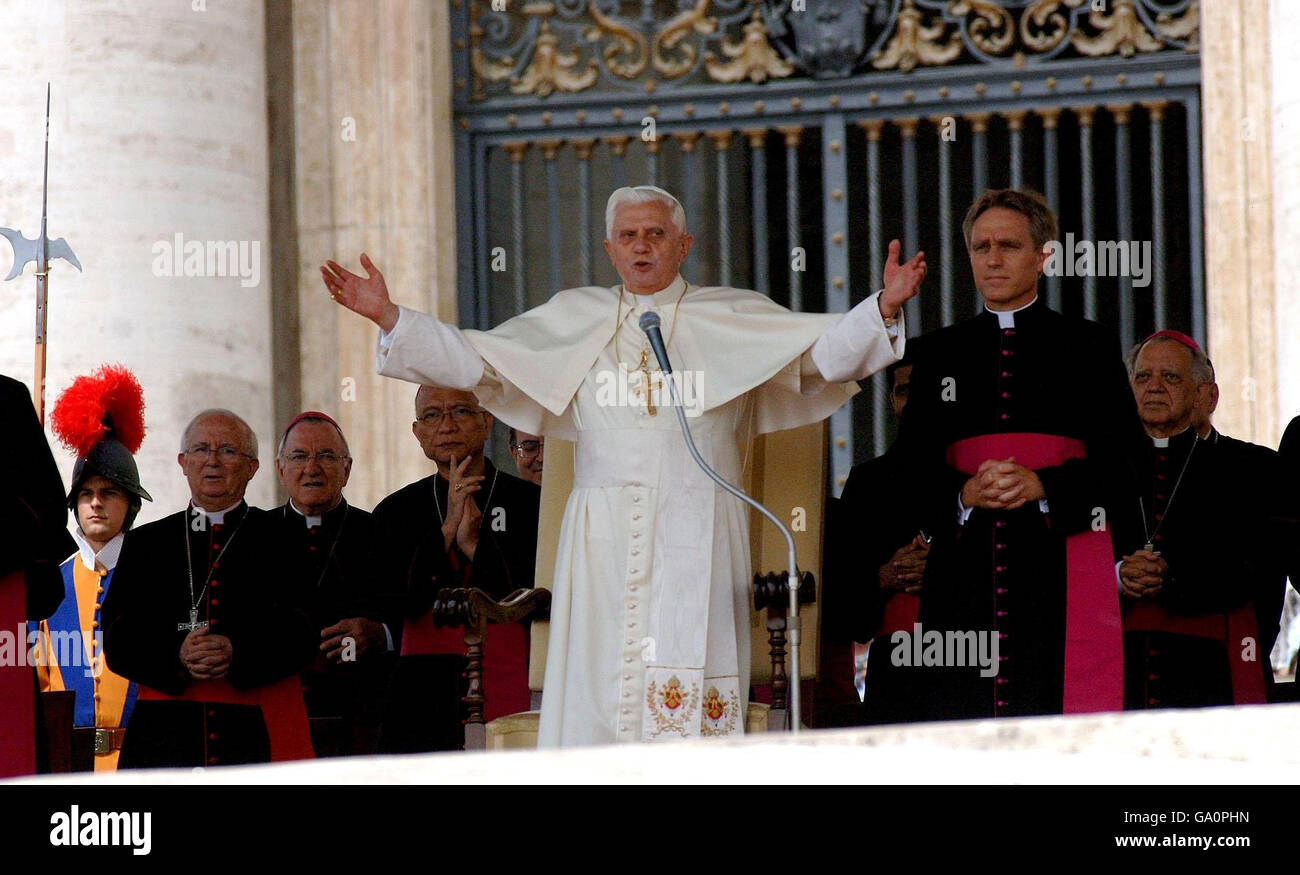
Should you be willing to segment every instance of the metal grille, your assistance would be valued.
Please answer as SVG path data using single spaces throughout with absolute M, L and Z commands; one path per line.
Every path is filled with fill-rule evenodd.
M 1059 213 L 1062 241 L 1143 241 L 1149 244 L 1149 274 L 1142 286 L 1125 276 L 1051 276 L 1043 282 L 1051 307 L 1113 325 L 1125 347 L 1150 330 L 1177 326 L 1205 339 L 1199 125 L 1199 70 L 1190 5 L 1114 0 L 1102 14 L 1071 0 L 1003 3 L 997 8 L 1014 27 L 976 3 L 866 2 L 857 61 L 844 61 L 845 50 L 801 62 L 799 29 L 812 25 L 769 4 L 713 3 L 715 30 L 703 34 L 683 25 L 709 18 L 710 3 L 574 2 L 494 14 L 487 2 L 469 2 L 455 17 L 460 306 L 463 324 L 491 326 L 573 285 L 618 283 L 602 248 L 605 197 L 619 184 L 657 183 L 681 197 L 697 242 L 683 273 L 691 282 L 751 287 L 796 310 L 844 310 L 879 288 L 887 242 L 897 236 L 907 255 L 922 247 L 932 268 L 921 296 L 907 305 L 908 334 L 916 336 L 979 311 L 959 225 L 967 206 L 984 187 L 1030 186 L 1041 190 Z M 892 433 L 883 376 L 876 375 L 855 402 L 832 417 L 831 478 L 836 494 L 851 464 L 884 451 Z M 769 67 L 794 71 L 784 78 L 739 84 L 706 82 L 742 22 L 782 21 L 767 32 Z M 602 50 L 595 21 L 618 23 L 645 33 L 645 72 L 629 79 L 615 72 L 638 56 L 615 37 Z M 571 60 L 570 94 L 558 78 L 544 97 L 536 59 L 557 53 Z M 933 35 L 912 61 L 895 49 L 910 19 Z M 1127 20 L 1133 58 L 1116 37 L 1111 58 L 1083 56 Z M 1037 11 L 1050 26 L 1052 12 L 1064 16 L 1055 45 L 1033 28 Z M 544 45 L 568 28 L 591 37 L 589 43 Z M 684 33 L 671 50 L 654 34 Z M 680 62 L 677 68 L 655 61 L 656 50 Z M 898 69 L 876 72 L 883 59 Z

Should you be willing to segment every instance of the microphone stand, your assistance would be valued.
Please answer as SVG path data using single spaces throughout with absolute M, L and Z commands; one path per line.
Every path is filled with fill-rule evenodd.
M 787 544 L 787 585 L 789 596 L 787 627 L 787 640 L 791 663 L 788 719 L 790 732 L 795 735 L 800 731 L 801 717 L 799 652 L 801 640 L 798 595 L 799 586 L 795 546 L 792 534 L 784 523 L 763 505 L 719 476 L 704 460 L 699 453 L 687 424 L 685 413 L 675 383 L 671 378 L 672 370 L 663 341 L 658 313 L 647 312 L 639 319 L 639 326 L 647 336 L 666 378 L 683 435 L 692 458 L 709 477 L 725 490 L 757 510 L 778 527 Z

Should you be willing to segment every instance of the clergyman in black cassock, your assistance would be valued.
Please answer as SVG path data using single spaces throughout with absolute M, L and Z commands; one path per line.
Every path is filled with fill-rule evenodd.
M 295 604 L 307 613 L 320 638 L 316 658 L 300 675 L 316 756 L 374 754 L 384 693 L 395 658 L 393 628 L 400 628 L 399 592 L 392 586 L 393 576 L 382 567 L 379 534 L 372 515 L 348 503 L 343 494 L 353 463 L 341 426 L 324 412 L 308 411 L 297 415 L 283 431 L 276 457 L 277 474 L 290 500 L 270 513 L 279 530 L 276 542 L 293 587 Z
M 1116 339 L 1099 324 L 1054 312 L 1038 294 L 1037 285 L 1055 235 L 1055 216 L 1034 192 L 987 191 L 972 208 L 964 225 L 975 280 L 986 305 L 980 315 L 908 343 L 915 365 L 897 444 L 909 470 L 914 473 L 922 523 L 933 538 L 923 581 L 919 619 L 924 636 L 941 636 L 941 649 L 913 648 L 922 659 L 929 718 L 994 717 L 1120 709 L 1122 705 L 1122 642 L 1111 530 L 1116 514 L 1136 512 L 1136 462 L 1144 439 Z
M 141 685 L 119 762 L 119 768 L 207 766 L 312 757 L 311 746 L 297 673 L 313 659 L 320 638 L 305 613 L 294 607 L 274 540 L 277 532 L 269 514 L 243 501 L 243 491 L 255 470 L 256 442 L 245 422 L 226 411 L 204 411 L 186 428 L 186 448 L 179 457 L 195 498 L 214 509 L 194 506 L 133 530 L 127 535 L 103 611 L 106 659 L 111 669 Z
M 347 618 L 364 618 L 391 628 L 400 620 L 399 594 L 387 591 L 378 550 L 379 538 L 373 515 L 344 501 L 320 516 L 304 516 L 288 503 L 270 512 L 277 528 L 276 549 L 283 552 L 287 572 L 295 582 L 294 603 L 307 613 L 317 634 Z M 332 660 L 318 648 L 315 659 L 301 674 L 304 698 L 311 723 L 313 743 L 317 756 L 366 754 L 375 752 L 383 698 L 395 661 L 396 652 L 384 646 L 355 657 Z
M 1258 704 L 1268 700 L 1272 685 L 1269 656 L 1276 634 L 1285 580 L 1270 574 L 1261 549 L 1262 518 L 1240 502 L 1241 475 L 1249 469 L 1218 441 L 1200 440 L 1191 427 L 1169 438 L 1153 438 L 1142 505 L 1146 510 L 1145 537 L 1168 566 L 1159 589 L 1151 598 L 1124 598 L 1126 709 Z M 1264 583 L 1272 576 L 1277 596 L 1271 599 Z
M 1281 517 L 1288 495 L 1279 458 L 1272 450 L 1222 436 L 1208 422 L 1218 396 L 1211 364 L 1195 340 L 1181 333 L 1167 330 L 1154 333 L 1132 349 L 1128 361 L 1132 387 L 1149 440 L 1141 507 L 1143 527 L 1126 539 L 1145 548 L 1124 557 L 1119 569 L 1124 599 L 1126 707 L 1133 709 L 1263 703 L 1277 698 L 1269 657 L 1275 639 L 1286 585 L 1281 544 L 1287 541 Z
M 822 652 L 835 657 L 834 663 L 822 660 L 816 698 L 821 726 L 892 723 L 921 719 L 918 683 L 924 679 L 909 667 L 894 664 L 892 634 L 899 630 L 912 633 L 919 609 L 921 576 L 929 549 L 912 502 L 912 480 L 900 454 L 893 446 L 881 456 L 853 466 L 839 499 L 828 498 L 822 603 Z M 863 698 L 859 704 L 856 688 L 842 691 L 838 676 L 851 669 L 852 642 L 870 642 Z M 911 358 L 907 357 L 886 370 L 891 380 L 891 397 L 896 415 L 902 414 L 910 388 Z M 831 683 L 827 683 L 828 672 L 836 672 Z
M 398 490 L 377 505 L 374 514 L 384 535 L 391 561 L 396 560 L 406 585 L 402 606 L 404 620 L 401 655 L 392 682 L 380 742 L 384 753 L 459 749 L 463 744 L 464 657 L 460 654 L 463 629 L 435 630 L 430 613 L 440 588 L 461 586 L 481 589 L 496 599 L 533 585 L 540 493 L 537 486 L 500 471 L 488 460 L 484 459 L 485 482 L 496 486 L 478 493 L 485 500 L 474 562 L 444 549 L 437 509 L 448 507 L 449 481 L 435 473 Z M 530 703 L 518 693 L 526 692 L 527 672 L 524 630 L 518 626 L 490 626 L 484 662 L 493 661 L 493 670 L 485 677 L 487 719 L 528 709 Z M 504 531 L 493 530 L 493 519 L 505 521 Z M 508 658 L 510 665 L 500 665 L 500 658 Z
M 62 602 L 64 591 L 59 564 L 77 548 L 67 529 L 67 503 L 62 481 L 26 386 L 8 376 L 0 375 L 0 412 L 5 426 L 0 431 L 0 456 L 11 464 L 0 495 L 0 539 L 0 628 L 7 634 L 27 627 L 23 620 L 39 620 L 51 616 Z M 36 675 L 31 665 L 13 664 L 0 668 L 0 737 L 0 778 L 32 773 L 45 766 L 44 736 L 38 729 L 40 722 Z M 17 663 L 17 650 L 26 648 L 26 639 L 13 642 L 12 655 Z

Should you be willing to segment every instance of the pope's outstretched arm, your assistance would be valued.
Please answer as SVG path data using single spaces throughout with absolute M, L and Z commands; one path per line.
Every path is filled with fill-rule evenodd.
M 884 289 L 877 295 L 872 295 L 853 308 L 819 338 L 811 351 L 811 357 L 826 382 L 840 383 L 863 379 L 902 356 L 902 319 L 895 325 L 893 320 L 901 316 L 901 308 L 904 302 L 917 294 L 927 269 L 923 251 L 919 252 L 907 262 L 899 264 L 901 246 L 898 240 L 892 240 L 889 246 L 884 272 Z M 880 329 L 882 319 L 888 330 L 888 341 Z M 897 334 L 897 346 L 893 341 Z
M 341 305 L 375 322 L 382 331 L 379 350 L 379 370 L 385 375 L 416 382 L 472 391 L 483 376 L 483 360 L 458 329 L 426 314 L 400 307 L 391 301 L 383 276 L 364 252 L 359 260 L 367 275 L 364 279 L 330 260 L 321 269 L 323 281 L 332 298 Z M 420 342 L 416 350 L 407 347 L 407 357 L 394 361 L 390 357 L 394 339 L 412 330 L 419 332 Z

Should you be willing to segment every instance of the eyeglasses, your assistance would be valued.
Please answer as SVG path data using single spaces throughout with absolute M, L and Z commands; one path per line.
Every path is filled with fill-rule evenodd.
M 460 425 L 469 421 L 474 417 L 482 413 L 483 410 L 461 405 L 446 411 L 436 408 L 429 409 L 419 419 L 429 425 L 437 426 L 443 421 L 444 417 L 449 415 L 455 424 Z
M 313 459 L 323 467 L 332 467 L 338 465 L 346 458 L 333 451 L 327 450 L 312 454 L 302 451 L 294 451 L 281 457 L 290 467 L 304 467 Z
M 185 450 L 187 456 L 205 459 L 214 453 L 221 464 L 232 464 L 241 457 L 252 459 L 251 455 L 244 453 L 232 445 L 221 445 L 215 448 L 207 444 L 197 444 L 189 447 Z
M 542 448 L 542 442 L 537 440 L 527 440 L 516 444 L 512 447 L 517 453 L 521 459 L 527 459 L 535 457 Z

